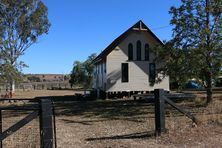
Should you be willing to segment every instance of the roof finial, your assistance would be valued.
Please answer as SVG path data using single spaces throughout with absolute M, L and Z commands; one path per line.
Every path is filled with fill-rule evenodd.
M 142 30 L 142 21 L 140 19 L 139 24 L 139 30 Z

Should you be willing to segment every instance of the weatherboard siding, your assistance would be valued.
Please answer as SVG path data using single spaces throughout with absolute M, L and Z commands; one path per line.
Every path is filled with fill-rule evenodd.
M 107 55 L 106 60 L 107 69 L 106 72 L 106 91 L 108 92 L 119 91 L 149 91 L 153 90 L 157 88 L 163 88 L 167 90 L 169 90 L 169 78 L 167 77 L 160 83 L 156 84 L 152 87 L 149 82 L 149 63 L 153 62 L 154 56 L 151 52 L 150 55 L 150 61 L 144 61 L 144 48 L 146 43 L 148 43 L 149 44 L 151 48 L 158 44 L 156 40 L 148 33 L 144 31 L 134 31 L 132 32 L 131 32 L 127 38 L 126 38 Z M 124 82 L 124 84 L 121 80 L 122 75 L 121 74 L 121 63 L 128 63 L 129 67 L 129 82 Z M 140 61 L 136 61 L 136 43 L 139 39 L 140 40 L 142 44 L 142 60 Z M 133 44 L 133 61 L 128 61 L 128 46 L 129 42 Z
M 104 61 L 101 62 L 96 64 L 95 67 L 94 71 L 93 84 L 93 88 L 99 88 L 99 89 L 104 91 L 106 90 L 105 85 L 106 87 L 106 62 Z

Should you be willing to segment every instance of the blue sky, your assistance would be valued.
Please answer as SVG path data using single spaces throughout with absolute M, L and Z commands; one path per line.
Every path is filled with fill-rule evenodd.
M 141 20 L 162 40 L 168 40 L 171 38 L 172 28 L 169 24 L 171 17 L 168 13 L 171 6 L 179 6 L 179 0 L 42 0 L 49 9 L 49 19 L 52 25 L 48 35 L 44 35 L 38 39 L 38 43 L 30 47 L 21 58 L 29 67 L 22 70 L 25 73 L 41 73 L 50 74 L 54 73 L 63 74 L 69 74 L 75 60 L 83 61 L 92 53 L 99 53 L 117 37 L 138 21 Z

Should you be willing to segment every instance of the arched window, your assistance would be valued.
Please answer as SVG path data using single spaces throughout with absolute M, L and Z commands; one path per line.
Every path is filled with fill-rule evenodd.
M 137 60 L 140 61 L 141 59 L 141 41 L 137 41 Z
M 155 63 L 150 63 L 149 66 L 149 82 L 155 83 L 153 82 L 155 82 L 156 74 L 156 67 Z
M 133 46 L 131 42 L 128 46 L 128 60 L 133 60 Z
M 145 61 L 149 61 L 149 44 L 145 44 L 145 49 L 144 47 L 145 52 L 144 50 L 145 58 L 144 56 Z

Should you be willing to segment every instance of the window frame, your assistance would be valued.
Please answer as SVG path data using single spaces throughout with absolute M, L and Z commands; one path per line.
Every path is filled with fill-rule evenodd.
M 150 59 L 150 47 L 148 43 L 146 45 L 145 43 L 144 50 L 144 59 L 145 61 L 149 61 Z
M 128 61 L 133 61 L 134 56 L 133 55 L 133 45 L 134 44 L 130 43 L 128 45 Z
M 141 57 L 142 53 L 142 49 L 141 51 L 142 45 L 142 44 L 140 40 L 138 40 L 136 44 L 137 51 L 136 49 L 137 56 L 135 57 L 137 57 L 137 61 L 141 61 L 142 59 L 142 55 Z
M 154 83 L 156 78 L 156 64 L 154 63 L 149 63 L 149 82 Z M 153 69 L 152 68 L 153 66 Z M 153 71 L 153 74 L 152 72 Z
M 129 81 L 129 64 L 127 63 L 122 63 L 121 66 L 121 82 L 124 83 L 128 83 Z

